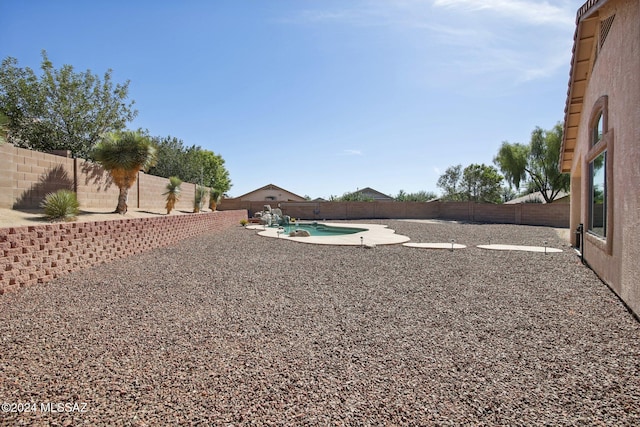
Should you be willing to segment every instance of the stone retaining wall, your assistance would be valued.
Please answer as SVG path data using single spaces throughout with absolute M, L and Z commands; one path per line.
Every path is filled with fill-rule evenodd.
M 221 231 L 233 226 L 240 226 L 240 219 L 247 219 L 247 213 L 244 209 L 231 211 L 154 217 L 91 222 L 58 223 L 43 225 L 6 228 L 0 228 L 0 294 L 38 283 L 42 283 L 73 271 L 172 244 L 178 241 L 207 232 Z

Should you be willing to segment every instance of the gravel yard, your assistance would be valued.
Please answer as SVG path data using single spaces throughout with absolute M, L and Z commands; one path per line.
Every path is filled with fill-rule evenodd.
M 256 232 L 237 227 L 220 233 L 203 235 L 170 247 L 92 268 L 0 298 L 0 403 L 36 403 L 36 410 L 26 413 L 0 412 L 0 425 L 335 425 L 640 425 L 640 324 L 605 285 L 587 268 L 552 228 L 504 225 L 367 221 L 386 224 L 417 242 L 448 242 L 452 239 L 469 247 L 456 251 L 416 249 L 395 245 L 368 249 L 304 244 L 257 236 Z M 493 243 L 542 246 L 544 242 L 565 252 L 552 254 L 481 250 L 474 245 Z M 43 411 L 42 404 L 69 403 L 57 413 Z

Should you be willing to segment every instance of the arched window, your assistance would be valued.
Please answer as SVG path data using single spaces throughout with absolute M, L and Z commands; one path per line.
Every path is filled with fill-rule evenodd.
M 590 125 L 590 148 L 587 155 L 589 188 L 588 207 L 588 232 L 607 242 L 611 241 L 609 237 L 611 225 L 611 192 L 613 187 L 610 182 L 612 175 L 612 133 L 608 128 L 608 99 L 606 95 L 598 99 L 592 110 Z M 611 246 L 607 245 L 609 251 Z
M 602 139 L 603 133 L 603 111 L 599 111 L 596 116 L 596 118 L 592 126 L 591 146 L 596 145 Z

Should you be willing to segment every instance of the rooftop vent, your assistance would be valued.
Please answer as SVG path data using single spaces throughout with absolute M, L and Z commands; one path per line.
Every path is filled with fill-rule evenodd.
M 601 21 L 600 36 L 599 44 L 600 50 L 603 46 L 609 31 L 612 25 L 615 15 L 611 15 L 611 16 Z

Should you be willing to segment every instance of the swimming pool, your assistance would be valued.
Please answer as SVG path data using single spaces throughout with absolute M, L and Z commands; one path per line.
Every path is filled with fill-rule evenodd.
M 396 234 L 394 230 L 387 228 L 387 225 L 379 224 L 371 224 L 353 223 L 349 224 L 327 223 L 297 222 L 298 229 L 302 229 L 306 226 L 310 228 L 306 230 L 312 235 L 304 237 L 302 236 L 294 237 L 290 236 L 287 230 L 296 228 L 296 223 L 288 225 L 286 227 L 266 227 L 263 225 L 247 225 L 245 228 L 249 230 L 256 230 L 258 235 L 265 237 L 278 238 L 303 243 L 325 245 L 335 245 L 362 246 L 371 247 L 377 245 L 385 245 L 403 243 L 409 241 L 409 237 Z M 325 233 L 320 235 L 311 233 Z
M 367 228 L 347 227 L 338 227 L 314 222 L 312 223 L 299 223 L 289 224 L 281 227 L 284 233 L 288 234 L 293 231 L 298 230 L 307 230 L 311 236 L 335 236 L 351 234 L 367 231 Z

